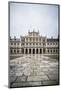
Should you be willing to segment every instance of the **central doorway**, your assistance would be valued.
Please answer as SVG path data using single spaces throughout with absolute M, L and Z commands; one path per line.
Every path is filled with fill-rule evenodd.
M 31 49 L 29 49 L 29 54 L 31 54 Z
M 26 49 L 26 55 L 28 52 L 27 47 Z
M 35 49 L 33 49 L 33 54 L 35 54 Z
M 36 54 L 38 54 L 38 49 L 36 49 Z

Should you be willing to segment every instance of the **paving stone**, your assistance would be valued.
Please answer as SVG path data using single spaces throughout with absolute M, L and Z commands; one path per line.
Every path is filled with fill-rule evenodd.
M 54 68 L 50 68 L 49 71 L 54 73 L 59 71 L 57 70 L 59 69 Z
M 50 80 L 54 80 L 58 81 L 58 74 L 48 74 L 48 76 Z
M 9 80 L 10 83 L 15 82 L 15 81 L 17 77 L 15 75 L 13 76 L 8 76 L 10 77 Z
M 45 74 L 44 76 L 42 75 L 40 76 L 28 76 L 27 82 L 28 81 L 38 81 L 45 80 L 49 80 L 47 76 Z
M 35 82 L 31 81 L 33 82 L 22 82 L 16 83 L 16 82 L 11 85 L 11 87 L 23 87 L 26 86 L 24 87 L 29 86 L 41 86 L 43 84 L 40 82 Z
M 58 72 L 48 71 L 46 71 L 45 74 L 48 75 L 55 75 L 56 74 L 57 76 Z
M 27 80 L 27 76 L 23 75 L 25 76 L 17 76 L 17 78 L 15 82 L 16 84 L 17 82 L 20 83 L 22 81 L 26 81 Z
M 54 84 L 54 85 L 58 83 L 58 72 L 59 74 L 58 69 L 58 63 L 57 59 L 55 63 L 54 60 L 44 56 L 40 55 L 35 55 L 37 56 L 33 55 L 23 55 L 23 57 L 19 57 L 19 58 L 13 60 L 13 62 L 11 59 L 10 64 L 10 68 L 11 66 L 10 70 L 10 74 L 11 82 L 13 82 L 13 86 L 14 88 L 17 84 L 17 87 L 24 86 L 40 85 L 43 85 L 41 84 L 45 85 L 49 85 Z
M 57 81 L 53 80 L 47 80 L 49 81 L 44 81 L 43 80 L 42 85 L 58 85 L 59 83 Z
M 42 68 L 42 70 L 44 73 L 49 71 L 49 69 L 47 68 Z

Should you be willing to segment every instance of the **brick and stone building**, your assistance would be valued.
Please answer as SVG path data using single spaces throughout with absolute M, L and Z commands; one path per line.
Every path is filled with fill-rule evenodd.
M 13 54 L 58 54 L 58 38 L 55 38 L 51 37 L 53 38 L 48 38 L 45 36 L 40 36 L 39 31 L 37 32 L 36 33 L 33 29 L 33 32 L 30 32 L 29 30 L 28 35 L 22 36 L 19 38 L 15 38 L 17 37 L 11 38 L 10 36 L 10 45 L 9 43 L 10 48 L 10 52 L 11 56 Z

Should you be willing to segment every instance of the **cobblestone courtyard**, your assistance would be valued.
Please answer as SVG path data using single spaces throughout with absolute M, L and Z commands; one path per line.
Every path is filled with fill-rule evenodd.
M 9 73 L 10 79 L 10 87 L 15 87 L 30 86 L 36 86 L 51 85 L 58 85 L 59 84 L 58 77 L 59 77 L 58 74 L 59 73 L 58 70 L 58 60 L 54 59 L 52 59 L 49 57 L 42 55 L 22 55 L 24 56 L 11 60 L 10 61 L 10 75 Z

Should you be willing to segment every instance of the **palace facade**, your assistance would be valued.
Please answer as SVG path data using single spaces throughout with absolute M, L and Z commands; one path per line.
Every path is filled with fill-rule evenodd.
M 15 38 L 17 37 L 11 38 L 10 36 L 10 42 L 9 40 L 10 44 L 9 43 L 10 50 L 9 48 L 10 52 L 11 55 L 16 54 L 58 54 L 58 45 L 59 47 L 58 42 L 58 38 L 55 38 L 51 37 L 53 38 L 48 38 L 45 36 L 40 36 L 39 32 L 40 31 L 36 32 L 35 31 L 31 32 L 29 30 L 28 35 L 22 36 L 19 38 Z

